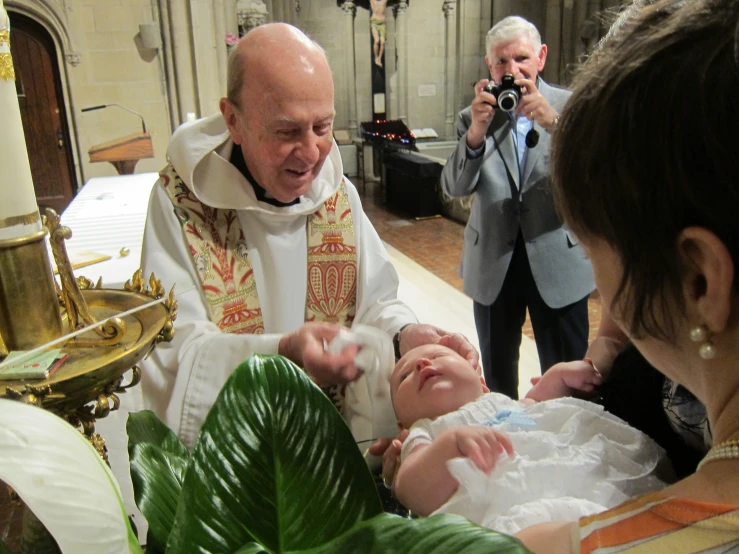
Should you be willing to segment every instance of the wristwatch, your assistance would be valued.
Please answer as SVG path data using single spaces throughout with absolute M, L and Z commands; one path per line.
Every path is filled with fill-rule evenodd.
M 402 356 L 400 350 L 400 336 L 402 332 L 410 323 L 409 323 L 402 326 L 396 333 L 393 338 L 393 344 L 396 363 Z
M 561 115 L 557 114 L 554 119 L 551 126 L 547 129 L 546 130 L 547 132 L 551 134 L 556 128 L 560 119 L 560 116 Z

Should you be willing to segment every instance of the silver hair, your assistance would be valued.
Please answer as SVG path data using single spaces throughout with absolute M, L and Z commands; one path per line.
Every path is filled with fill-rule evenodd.
M 530 22 L 519 16 L 508 16 L 497 23 L 489 30 L 486 36 L 486 55 L 489 56 L 493 48 L 502 43 L 517 39 L 523 35 L 529 39 L 537 55 L 541 49 L 542 45 L 541 35 L 535 26 Z

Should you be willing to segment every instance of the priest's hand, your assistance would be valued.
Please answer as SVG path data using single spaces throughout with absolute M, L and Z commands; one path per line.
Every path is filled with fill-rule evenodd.
M 280 340 L 278 350 L 279 354 L 289 359 L 299 366 L 320 386 L 343 384 L 353 381 L 360 377 L 363 372 L 353 363 L 360 349 L 360 345 L 347 345 L 339 354 L 333 354 L 326 351 L 325 345 L 331 342 L 343 328 L 337 324 L 309 322 L 304 324 L 296 330 L 283 336 Z
M 453 350 L 469 362 L 471 366 L 480 372 L 479 359 L 479 354 L 477 350 L 463 334 L 457 333 L 450 333 L 437 327 L 427 324 L 408 324 L 401 332 L 399 338 L 399 346 L 400 354 L 403 355 L 415 347 L 427 344 L 440 344 Z

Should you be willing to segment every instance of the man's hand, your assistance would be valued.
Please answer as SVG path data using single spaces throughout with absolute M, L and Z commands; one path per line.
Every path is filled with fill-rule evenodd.
M 485 139 L 488 128 L 494 117 L 497 104 L 495 97 L 482 89 L 492 81 L 486 79 L 482 79 L 475 85 L 474 89 L 476 95 L 471 104 L 471 116 L 472 120 L 468 130 L 466 139 L 468 147 L 475 150 L 481 147 Z
M 457 333 L 452 334 L 437 327 L 426 324 L 410 324 L 405 327 L 400 335 L 400 353 L 403 355 L 413 348 L 426 344 L 440 344 L 453 350 L 468 361 L 473 368 L 480 372 L 479 361 L 479 354 L 476 349 L 464 335 Z
M 571 396 L 588 397 L 595 391 L 595 387 L 602 383 L 602 376 L 588 358 L 581 361 L 563 362 L 554 365 L 541 376 L 532 378 L 531 382 L 533 387 L 526 395 L 526 399 L 541 401 Z
M 479 469 L 488 474 L 492 471 L 501 455 L 505 451 L 511 458 L 514 454 L 513 447 L 509 437 L 504 433 L 488 427 L 474 425 L 451 429 L 445 433 L 454 433 L 456 444 L 460 454 L 471 459 Z
M 400 459 L 402 444 L 407 438 L 409 433 L 409 429 L 402 429 L 394 439 L 388 438 L 382 438 L 375 441 L 369 448 L 369 453 L 376 456 L 383 455 L 382 478 L 384 482 L 392 491 L 395 477 L 400 464 Z
M 538 90 L 533 80 L 524 78 L 522 74 L 519 74 L 514 82 L 522 88 L 522 96 L 517 109 L 518 113 L 537 123 L 546 130 L 551 130 L 554 124 L 557 113 Z
M 359 345 L 348 345 L 339 354 L 331 354 L 325 350 L 325 344 L 330 343 L 343 328 L 337 324 L 309 322 L 304 324 L 295 331 L 284 335 L 279 342 L 278 353 L 286 357 L 301 367 L 320 386 L 343 384 L 356 380 L 363 372 L 353 364 L 356 356 L 360 349 Z

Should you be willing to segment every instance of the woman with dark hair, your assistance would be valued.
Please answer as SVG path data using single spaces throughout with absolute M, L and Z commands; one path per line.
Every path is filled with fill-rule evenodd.
M 705 405 L 714 444 L 694 473 L 661 492 L 637 498 L 608 512 L 570 523 L 547 523 L 524 530 L 519 536 L 533 552 L 658 552 L 683 553 L 739 551 L 739 286 L 739 159 L 734 132 L 739 120 L 739 3 L 734 0 L 663 0 L 637 10 L 583 67 L 554 137 L 554 191 L 560 212 L 590 257 L 604 307 L 649 363 L 671 380 L 684 386 Z

